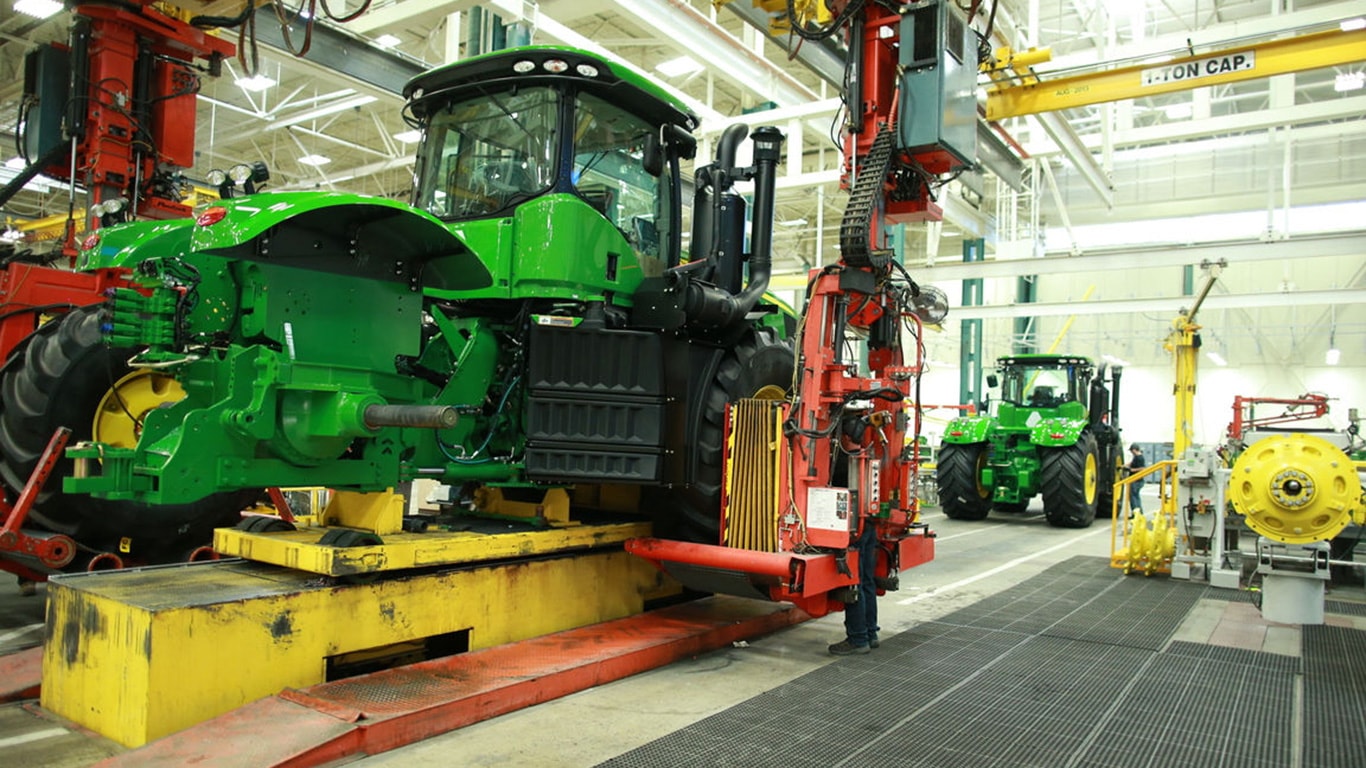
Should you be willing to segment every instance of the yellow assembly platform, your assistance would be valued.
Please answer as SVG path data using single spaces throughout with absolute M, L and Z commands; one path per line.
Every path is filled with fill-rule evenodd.
M 668 590 L 654 566 L 621 550 L 621 541 L 651 534 L 648 522 L 545 528 L 499 522 L 464 530 L 417 534 L 400 532 L 401 507 L 380 502 L 381 513 L 365 527 L 384 531 L 382 544 L 345 547 L 319 545 L 320 528 L 272 533 L 220 529 L 215 544 L 221 551 L 267 562 L 232 560 L 54 577 L 50 582 L 41 706 L 128 747 L 138 746 L 282 690 L 326 682 L 369 657 L 419 659 L 485 648 L 641 613 L 646 600 Z

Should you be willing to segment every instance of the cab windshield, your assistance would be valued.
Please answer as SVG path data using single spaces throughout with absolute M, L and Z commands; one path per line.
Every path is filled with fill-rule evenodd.
M 481 93 L 448 105 L 430 116 L 416 205 L 438 217 L 449 220 L 486 217 L 505 213 L 516 205 L 550 189 L 556 178 L 557 125 L 560 96 L 549 87 L 527 87 L 508 92 Z
M 1082 401 L 1080 389 L 1086 385 L 1073 364 L 1053 366 L 1014 366 L 1004 369 L 1001 394 L 1002 401 L 1025 407 L 1046 408 L 1055 408 L 1068 401 Z

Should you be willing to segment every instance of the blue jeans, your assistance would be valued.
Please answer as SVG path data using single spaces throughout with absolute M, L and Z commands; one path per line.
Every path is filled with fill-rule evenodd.
M 1143 483 L 1139 482 L 1131 485 L 1130 487 L 1129 502 L 1131 509 L 1135 509 L 1142 514 L 1143 510 L 1141 499 L 1141 491 Z
M 868 646 L 872 637 L 881 629 L 877 623 L 877 595 L 876 588 L 877 540 L 874 526 L 871 521 L 865 521 L 863 531 L 854 547 L 859 556 L 858 576 L 859 599 L 857 603 L 846 604 L 844 620 L 848 642 L 855 646 Z

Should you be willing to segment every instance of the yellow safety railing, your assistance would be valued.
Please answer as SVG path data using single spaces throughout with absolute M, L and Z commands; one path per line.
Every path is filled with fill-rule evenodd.
M 1141 570 L 1146 575 L 1157 573 L 1170 573 L 1170 565 L 1175 549 L 1177 502 L 1177 464 L 1173 459 L 1158 462 L 1115 483 L 1112 508 L 1111 567 L 1122 569 L 1126 574 Z M 1150 476 L 1156 476 L 1155 481 L 1159 491 L 1159 509 L 1150 515 L 1133 512 L 1132 496 L 1134 484 L 1141 480 L 1147 481 Z

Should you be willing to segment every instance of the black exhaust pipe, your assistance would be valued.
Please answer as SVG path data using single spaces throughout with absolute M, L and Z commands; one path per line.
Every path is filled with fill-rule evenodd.
M 711 181 L 713 199 L 711 229 L 713 236 L 707 258 L 717 270 L 719 287 L 693 281 L 689 283 L 684 308 L 690 324 L 706 328 L 723 329 L 743 319 L 767 289 L 771 275 L 773 218 L 777 166 L 781 156 L 782 134 L 776 127 L 761 127 L 753 133 L 755 166 L 741 171 L 733 167 L 736 146 L 748 131 L 745 126 L 732 126 L 723 136 L 718 152 L 718 162 L 706 178 Z M 733 289 L 739 282 L 740 251 L 738 243 L 723 254 L 717 247 L 727 239 L 719 225 L 724 219 L 719 200 L 737 178 L 755 179 L 755 185 L 749 278 L 747 286 L 737 293 Z M 722 279 L 729 272 L 733 274 L 733 283 L 728 287 Z

